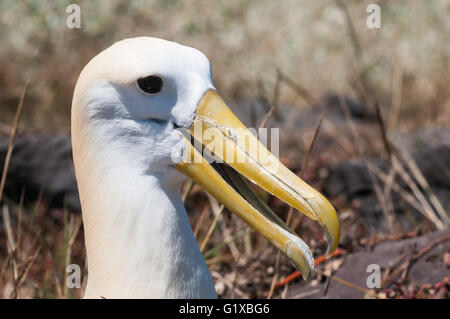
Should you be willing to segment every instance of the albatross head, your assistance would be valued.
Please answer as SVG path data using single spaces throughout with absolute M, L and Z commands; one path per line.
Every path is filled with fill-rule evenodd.
M 274 214 L 249 186 L 249 180 L 318 222 L 325 228 L 330 252 L 336 248 L 339 240 L 339 227 L 335 210 L 325 198 L 290 171 L 257 140 L 234 115 L 222 100 L 213 86 L 209 61 L 200 51 L 176 43 L 154 38 L 143 37 L 119 41 L 92 59 L 82 71 L 75 89 L 72 106 L 72 139 L 76 174 L 82 203 L 89 268 L 90 295 L 178 297 L 213 296 L 212 284 L 205 265 L 188 224 L 179 194 L 179 187 L 187 175 L 286 254 L 306 278 L 313 267 L 313 256 L 306 244 Z M 124 293 L 114 294 L 118 288 Z
M 125 164 L 130 164 L 148 172 L 165 174 L 175 170 L 172 165 L 182 156 L 183 146 L 182 134 L 176 129 L 181 127 L 188 128 L 193 121 L 198 103 L 206 91 L 213 88 L 209 63 L 207 58 L 198 50 L 160 39 L 143 37 L 119 41 L 93 58 L 83 70 L 79 78 L 75 91 L 72 115 L 73 119 L 73 134 L 89 131 L 96 138 L 98 143 L 90 145 L 121 153 L 110 160 L 117 160 L 123 157 L 127 157 Z

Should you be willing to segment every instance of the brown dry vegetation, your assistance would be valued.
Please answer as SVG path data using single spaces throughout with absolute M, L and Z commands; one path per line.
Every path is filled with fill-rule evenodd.
M 114 42 L 123 38 L 144 35 L 165 38 L 198 48 L 211 60 L 215 85 L 237 113 L 250 126 L 256 127 L 267 121 L 268 126 L 280 127 L 281 159 L 289 167 L 318 189 L 322 189 L 332 167 L 340 162 L 369 157 L 385 160 L 393 169 L 384 175 L 371 164 L 367 164 L 386 228 L 378 230 L 358 213 L 358 203 L 341 196 L 330 198 L 340 214 L 343 235 L 342 246 L 349 252 L 381 240 L 400 239 L 407 233 L 420 234 L 447 227 L 448 201 L 442 204 L 442 197 L 437 198 L 408 154 L 416 152 L 429 145 L 449 145 L 450 97 L 448 82 L 450 75 L 450 6 L 448 1 L 378 1 L 382 11 L 382 29 L 366 28 L 366 7 L 371 1 L 206 1 L 79 1 L 82 11 L 82 29 L 65 28 L 65 8 L 71 1 L 18 1 L 5 0 L 0 3 L 0 33 L 2 40 L 0 51 L 0 135 L 7 140 L 13 125 L 19 99 L 26 80 L 30 80 L 19 128 L 19 136 L 39 132 L 69 132 L 71 97 L 78 74 L 91 57 Z M 49 209 L 43 193 L 36 202 L 23 205 L 4 197 L 0 227 L 0 296 L 28 298 L 66 298 L 82 296 L 82 289 L 65 289 L 66 264 L 81 264 L 84 285 L 86 278 L 84 242 L 80 216 L 65 209 Z M 289 288 L 272 290 L 273 284 L 294 270 L 284 257 L 280 257 L 267 241 L 252 232 L 237 218 L 224 211 L 197 186 L 185 185 L 186 205 L 193 228 L 200 245 L 204 243 L 204 254 L 214 278 L 219 295 L 227 297 L 287 297 Z M 324 253 L 325 243 L 318 225 L 289 210 L 286 205 L 266 194 L 261 194 L 273 209 L 291 224 L 318 256 Z M 343 117 L 327 111 L 323 97 L 333 91 L 343 102 L 345 97 L 356 100 L 370 120 L 364 121 L 354 120 L 346 103 L 339 103 Z M 394 207 L 394 193 L 420 213 L 408 226 L 400 225 Z M 209 231 L 217 213 L 217 225 Z M 317 124 L 323 110 L 323 119 L 319 128 Z M 327 277 L 317 273 L 316 280 Z

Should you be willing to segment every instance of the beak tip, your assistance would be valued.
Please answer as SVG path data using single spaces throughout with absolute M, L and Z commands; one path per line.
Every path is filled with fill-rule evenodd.
M 311 273 L 314 268 L 314 259 L 310 250 L 308 246 L 298 237 L 294 237 L 291 242 L 289 242 L 286 248 L 286 254 L 296 269 L 300 271 L 304 280 L 305 280 L 309 277 Z
M 307 275 L 302 275 L 303 280 L 305 280 L 305 281 L 309 279 L 309 274 Z

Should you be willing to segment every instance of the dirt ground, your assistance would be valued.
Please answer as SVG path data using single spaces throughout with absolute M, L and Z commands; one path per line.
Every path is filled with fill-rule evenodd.
M 428 285 L 432 287 L 450 278 L 450 267 L 448 256 L 450 249 L 450 229 L 434 232 L 427 235 L 414 238 L 409 238 L 398 241 L 386 241 L 373 246 L 365 247 L 361 250 L 330 262 L 326 265 L 317 268 L 321 271 L 332 268 L 329 264 L 339 263 L 339 268 L 333 271 L 331 280 L 314 280 L 293 285 L 290 289 L 287 298 L 358 298 L 371 297 L 370 293 L 359 290 L 354 287 L 360 287 L 376 293 L 380 297 L 383 293 L 390 297 L 413 297 L 421 288 L 425 289 Z M 367 288 L 366 281 L 369 275 L 366 267 L 371 264 L 376 264 L 380 266 L 381 270 L 382 283 L 381 288 L 374 291 Z M 333 279 L 332 277 L 344 280 L 348 283 L 343 283 Z M 449 295 L 448 287 L 442 293 Z M 420 254 L 423 249 L 428 249 L 424 253 Z

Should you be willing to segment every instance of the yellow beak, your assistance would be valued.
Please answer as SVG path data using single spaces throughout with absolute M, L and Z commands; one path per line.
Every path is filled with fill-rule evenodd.
M 326 198 L 285 167 L 238 119 L 214 90 L 208 90 L 199 103 L 194 120 L 189 132 L 191 141 L 186 139 L 187 146 L 183 162 L 175 166 L 178 170 L 194 180 L 226 207 L 242 219 L 271 242 L 286 255 L 306 279 L 310 275 L 314 262 L 309 247 L 262 201 L 242 176 L 298 210 L 310 218 L 319 222 L 325 229 L 328 241 L 327 256 L 336 249 L 339 241 L 340 231 L 338 220 L 335 210 Z

